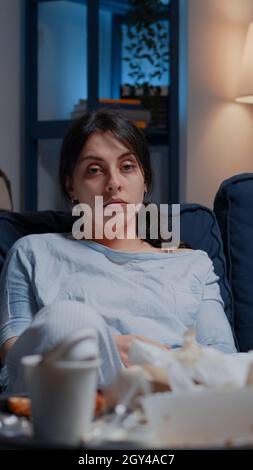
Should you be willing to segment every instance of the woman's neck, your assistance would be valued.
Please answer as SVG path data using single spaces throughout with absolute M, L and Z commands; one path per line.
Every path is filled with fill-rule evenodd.
M 146 242 L 137 238 L 135 239 L 120 239 L 116 238 L 112 240 L 104 238 L 105 239 L 94 239 L 92 240 L 114 250 L 125 251 L 133 252 L 136 251 L 142 251 Z
M 99 238 L 95 235 L 92 239 L 94 241 L 112 249 L 122 251 L 136 252 L 145 250 L 146 246 L 150 246 L 145 242 L 139 238 L 136 232 L 136 219 L 132 217 L 128 222 L 127 226 L 119 223 L 116 227 L 116 230 L 113 235 L 112 230 L 109 232 L 111 236 L 116 236 L 112 239 L 108 238 L 108 233 L 106 233 L 106 228 L 104 225 L 103 232 L 103 237 Z M 96 228 L 98 228 L 93 226 L 93 235 L 97 233 Z M 110 224 L 107 228 L 112 229 Z M 115 230 L 115 226 L 114 224 L 113 230 Z

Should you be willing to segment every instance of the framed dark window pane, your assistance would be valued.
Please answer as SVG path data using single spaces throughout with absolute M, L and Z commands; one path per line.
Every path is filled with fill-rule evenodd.
M 38 6 L 38 120 L 42 121 L 55 120 L 66 120 L 71 119 L 74 109 L 80 98 L 87 99 L 87 4 L 78 2 L 72 2 L 64 0 L 60 1 L 39 2 Z

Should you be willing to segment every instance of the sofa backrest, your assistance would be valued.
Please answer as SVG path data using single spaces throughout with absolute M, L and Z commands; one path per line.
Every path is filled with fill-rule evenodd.
M 14 212 L 0 211 L 0 272 L 1 272 L 7 253 L 13 244 L 21 237 L 32 234 L 49 233 L 61 233 L 71 231 L 73 220 L 71 213 L 49 211 L 18 213 Z
M 221 295 L 225 305 L 224 308 L 235 338 L 234 329 L 234 318 L 233 299 L 229 283 L 227 278 L 226 267 L 226 262 L 223 250 L 223 245 L 219 228 L 215 215 L 209 208 L 198 204 L 181 204 L 181 239 L 187 242 L 194 249 L 200 249 L 206 252 L 213 261 L 214 269 L 215 273 L 219 276 L 219 283 Z
M 200 249 L 207 252 L 213 262 L 215 271 L 219 278 L 220 291 L 225 305 L 225 312 L 234 332 L 234 318 L 232 296 L 228 281 L 226 275 L 226 263 L 224 258 L 222 241 L 218 225 L 215 217 L 212 211 L 206 207 L 198 204 L 182 204 L 180 208 L 181 214 L 181 240 L 188 243 L 193 249 Z M 67 232 L 71 232 L 74 219 L 70 213 L 46 211 L 28 213 L 0 212 L 0 272 L 1 270 L 7 253 L 16 240 L 25 235 L 43 233 L 56 232 L 60 233 Z
M 214 209 L 220 228 L 223 240 L 224 250 L 226 256 L 228 277 L 232 290 L 234 305 L 234 316 L 235 332 L 239 343 L 240 351 L 247 351 L 253 349 L 253 242 L 253 173 L 244 173 L 229 178 L 222 183 L 215 197 L 214 204 Z

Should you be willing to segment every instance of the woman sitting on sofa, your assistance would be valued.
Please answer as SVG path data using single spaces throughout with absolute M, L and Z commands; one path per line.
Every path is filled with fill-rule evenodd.
M 126 215 L 129 204 L 142 204 L 146 193 L 150 191 L 152 180 L 149 150 L 143 133 L 121 115 L 109 110 L 100 110 L 86 115 L 75 122 L 64 139 L 61 152 L 60 179 L 63 192 L 73 204 L 83 203 L 91 208 L 91 218 L 92 234 L 91 239 L 77 239 L 69 234 L 53 234 L 31 235 L 18 240 L 10 251 L 0 280 L 0 357 L 4 366 L 1 372 L 2 386 L 11 391 L 25 390 L 21 370 L 20 359 L 23 355 L 46 352 L 74 330 L 90 326 L 97 330 L 102 363 L 99 373 L 99 386 L 103 387 L 113 382 L 118 369 L 128 365 L 128 352 L 134 336 L 163 348 L 182 345 L 184 332 L 189 328 L 195 328 L 197 339 L 200 344 L 214 347 L 228 353 L 236 351 L 231 330 L 225 314 L 217 280 L 212 262 L 204 251 L 185 249 L 183 243 L 173 250 L 165 251 L 156 240 L 142 239 L 135 234 L 130 239 L 127 235 L 135 222 L 137 216 L 119 218 L 117 237 L 112 239 L 105 232 L 106 222 L 112 220 L 112 212 L 108 216 L 108 209 L 117 210 L 120 206 L 121 214 Z M 103 196 L 102 234 L 96 236 L 95 196 Z

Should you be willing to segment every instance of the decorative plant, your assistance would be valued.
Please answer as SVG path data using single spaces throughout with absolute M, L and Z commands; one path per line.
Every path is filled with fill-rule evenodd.
M 169 54 L 168 23 L 169 7 L 160 0 L 129 0 L 130 9 L 126 17 L 127 23 L 127 30 L 128 44 L 125 48 L 127 55 L 123 59 L 128 62 L 131 70 L 129 75 L 134 81 L 134 85 L 143 89 L 144 94 L 150 94 L 152 87 L 150 83 L 154 78 L 160 79 L 164 72 L 168 72 Z M 149 62 L 151 66 L 151 71 L 145 70 L 145 60 Z

